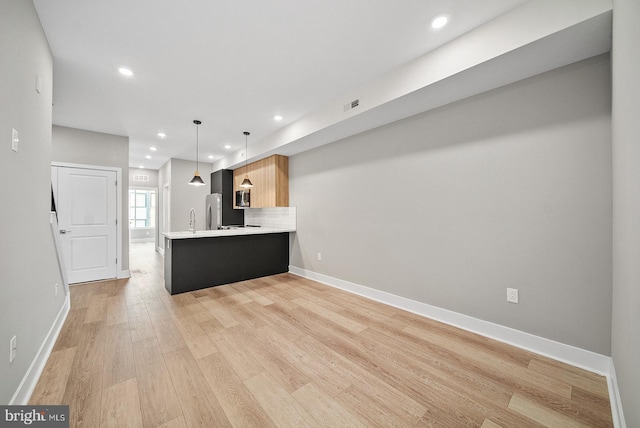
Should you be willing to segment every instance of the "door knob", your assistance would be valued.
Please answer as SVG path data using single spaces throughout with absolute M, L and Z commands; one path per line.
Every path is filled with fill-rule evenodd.
M 70 233 L 73 231 L 62 229 L 58 231 L 61 233 L 59 234 L 63 234 Z

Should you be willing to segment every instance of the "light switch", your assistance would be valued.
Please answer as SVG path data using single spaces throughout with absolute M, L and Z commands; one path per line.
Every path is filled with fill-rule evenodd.
M 12 128 L 12 135 L 11 146 L 13 151 L 18 152 L 19 135 L 18 131 Z
M 16 358 L 17 344 L 16 336 L 13 336 L 10 341 L 10 363 L 12 363 L 15 359 Z

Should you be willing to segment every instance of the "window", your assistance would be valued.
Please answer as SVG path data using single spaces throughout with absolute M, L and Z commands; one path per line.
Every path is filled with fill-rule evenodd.
M 151 228 L 155 227 L 156 221 L 156 190 L 138 189 L 129 189 L 129 209 L 130 207 L 129 224 L 130 228 Z

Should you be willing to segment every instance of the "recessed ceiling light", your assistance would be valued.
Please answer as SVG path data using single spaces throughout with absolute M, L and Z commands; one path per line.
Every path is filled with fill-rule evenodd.
M 151 156 L 150 155 L 146 155 L 145 158 L 147 159 L 151 159 Z
M 152 151 L 156 151 L 158 149 L 156 147 L 152 146 L 148 148 Z
M 158 131 L 157 136 L 162 139 L 166 138 L 166 134 L 163 132 L 159 132 Z
M 231 147 L 231 146 L 227 144 L 227 145 L 224 146 L 225 149 L 230 149 Z
M 434 29 L 438 29 L 442 28 L 447 25 L 447 24 L 449 20 L 449 16 L 445 14 L 442 14 L 435 17 L 431 20 L 431 27 Z
M 118 68 L 118 70 L 123 76 L 130 77 L 134 74 L 132 70 L 127 67 L 122 67 Z
M 210 159 L 214 159 L 214 155 L 209 155 L 208 158 Z
M 144 169 L 144 166 L 142 165 L 139 166 L 140 169 Z
M 279 121 L 280 121 L 284 118 L 280 115 L 276 115 L 275 117 L 274 115 L 274 120 Z

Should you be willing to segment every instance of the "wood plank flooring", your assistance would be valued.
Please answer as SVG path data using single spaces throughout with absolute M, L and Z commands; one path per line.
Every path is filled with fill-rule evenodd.
M 612 427 L 606 379 L 598 375 L 290 274 L 284 274 L 172 296 L 163 288 L 162 257 L 155 253 L 151 244 L 131 244 L 131 279 L 83 284 L 71 287 L 71 310 L 32 397 L 30 404 L 68 404 L 72 427 L 351 427 Z

